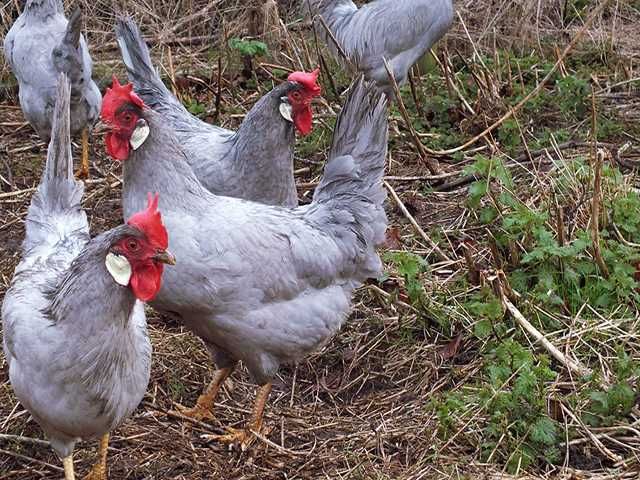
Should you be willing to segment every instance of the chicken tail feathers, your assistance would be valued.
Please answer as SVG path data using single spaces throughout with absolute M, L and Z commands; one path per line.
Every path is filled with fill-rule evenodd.
M 139 28 L 131 17 L 121 17 L 117 19 L 115 28 L 117 41 L 125 64 L 130 81 L 134 84 L 136 92 L 150 108 L 157 109 L 170 104 L 183 108 L 182 106 L 166 87 L 153 65 L 149 51 Z
M 309 213 L 316 224 L 329 231 L 352 252 L 356 262 L 356 276 L 363 279 L 377 275 L 382 264 L 374 248 L 384 241 L 387 220 L 383 205 L 386 195 L 382 182 L 386 158 L 388 138 L 387 99 L 374 83 L 365 81 L 361 76 L 352 86 L 349 96 L 337 120 L 329 160 L 325 168 L 324 175 L 315 192 Z
M 66 74 L 60 74 L 57 87 L 50 142 L 48 147 L 46 165 L 39 185 L 32 199 L 26 220 L 26 232 L 23 247 L 25 251 L 44 243 L 53 244 L 71 234 L 80 231 L 89 232 L 86 216 L 80 205 L 85 186 L 74 178 L 70 136 L 70 85 Z

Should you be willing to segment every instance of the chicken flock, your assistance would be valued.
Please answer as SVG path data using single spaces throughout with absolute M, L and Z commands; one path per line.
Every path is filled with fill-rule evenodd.
M 409 70 L 449 28 L 453 19 L 452 0 L 375 0 L 359 8 L 350 0 L 304 0 L 315 27 L 338 59 L 355 70 L 355 77 L 337 119 L 327 163 L 311 203 L 299 207 L 293 172 L 294 134 L 307 135 L 313 127 L 312 100 L 322 94 L 317 71 L 291 73 L 287 80 L 257 101 L 236 133 L 204 122 L 191 115 L 160 79 L 139 29 L 130 17 L 117 18 L 115 35 L 130 82 L 123 84 L 115 77 L 103 97 L 91 78 L 92 62 L 81 31 L 82 15 L 77 9 L 66 21 L 61 0 L 29 0 L 4 40 L 4 55 L 19 83 L 19 100 L 26 119 L 49 146 L 42 177 L 28 210 L 22 256 L 2 305 L 3 346 L 15 395 L 41 427 L 63 463 L 66 480 L 74 479 L 72 452 L 79 439 L 100 438 L 99 459 L 85 479 L 106 480 L 109 432 L 125 421 L 141 401 L 149 381 L 152 348 L 147 332 L 144 304 L 179 320 L 204 342 L 217 369 L 212 380 L 192 408 L 176 405 L 181 415 L 204 421 L 213 419 L 213 404 L 224 381 L 241 361 L 259 387 L 247 428 L 217 436 L 218 441 L 246 446 L 262 431 L 263 414 L 273 379 L 282 363 L 296 362 L 332 339 L 348 316 L 353 292 L 368 279 L 380 276 L 382 264 L 376 249 L 384 239 L 387 224 L 383 183 L 388 141 L 387 107 L 394 95 L 387 67 L 399 84 L 405 81 Z M 87 217 L 81 207 L 84 184 L 74 178 L 70 137 L 82 131 L 83 157 L 79 177 L 88 176 L 88 134 L 99 117 L 107 128 L 104 145 L 109 156 L 123 166 L 122 206 L 126 223 L 90 239 Z M 257 125 L 269 125 L 268 135 Z

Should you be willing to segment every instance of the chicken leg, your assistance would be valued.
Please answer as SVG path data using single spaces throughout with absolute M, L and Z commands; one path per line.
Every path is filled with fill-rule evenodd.
M 86 477 L 82 480 L 107 480 L 107 452 L 110 433 L 106 433 L 100 440 L 99 451 L 99 458 L 97 463 L 93 467 Z
M 245 451 L 255 438 L 254 432 L 262 433 L 264 409 L 272 387 L 272 383 L 268 383 L 258 388 L 250 422 L 246 427 L 242 429 L 228 428 L 229 433 L 224 435 L 207 435 L 206 438 L 230 444 L 239 444 L 242 451 Z
M 89 176 L 89 148 L 88 139 L 89 135 L 88 128 L 84 128 L 82 131 L 82 155 L 81 166 L 75 175 L 80 179 L 87 179 Z
M 195 406 L 190 408 L 185 407 L 181 405 L 177 405 L 178 410 L 181 415 L 198 420 L 208 419 L 209 421 L 214 419 L 212 411 L 214 402 L 222 385 L 226 379 L 233 371 L 233 367 L 217 369 L 211 382 L 203 394 L 200 395 Z
M 65 480 L 75 480 L 74 468 L 73 463 L 73 459 L 72 455 L 70 455 L 62 459 L 62 461 L 64 469 Z

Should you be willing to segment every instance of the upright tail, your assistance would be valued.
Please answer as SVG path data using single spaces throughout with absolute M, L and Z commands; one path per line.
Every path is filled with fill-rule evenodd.
M 361 279 L 377 275 L 381 265 L 375 247 L 384 241 L 387 220 L 383 205 L 387 195 L 382 183 L 386 159 L 388 138 L 387 99 L 373 82 L 366 82 L 362 76 L 353 83 L 348 98 L 337 120 L 328 162 L 322 179 L 316 190 L 308 214 L 317 225 L 330 232 L 345 246 L 355 259 L 355 276 Z
M 54 244 L 68 235 L 84 229 L 88 234 L 88 226 L 86 216 L 80 204 L 84 191 L 84 185 L 74 179 L 70 137 L 70 86 L 66 74 L 60 74 L 57 85 L 55 106 L 52 123 L 51 138 L 48 148 L 45 168 L 38 188 L 32 199 L 26 220 L 26 232 L 23 247 L 25 251 L 44 243 Z
M 186 111 L 182 105 L 167 88 L 162 81 L 152 63 L 151 57 L 147 46 L 136 23 L 129 17 L 121 17 L 117 19 L 115 28 L 117 40 L 128 74 L 130 81 L 134 84 L 136 92 L 150 108 L 161 111 L 169 105 L 177 106 L 181 111 Z

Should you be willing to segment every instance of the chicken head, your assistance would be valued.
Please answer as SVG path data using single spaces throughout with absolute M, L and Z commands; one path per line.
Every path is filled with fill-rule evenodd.
M 321 88 L 317 81 L 320 69 L 317 69 L 312 72 L 294 72 L 289 75 L 288 80 L 293 84 L 292 88 L 283 99 L 280 110 L 283 116 L 294 124 L 296 128 L 301 135 L 306 135 L 311 132 L 313 116 L 311 107 L 311 103 L 313 99 L 321 94 Z
M 112 87 L 107 89 L 103 99 L 101 114 L 101 120 L 111 127 L 111 131 L 106 135 L 105 141 L 107 153 L 116 160 L 126 160 L 129 156 L 131 149 L 136 149 L 143 144 L 149 134 L 149 128 L 146 122 L 142 117 L 142 112 L 145 104 L 133 90 L 133 84 L 121 85 L 114 74 Z
M 133 215 L 126 223 L 133 228 L 114 243 L 108 253 L 105 261 L 108 271 L 117 283 L 124 286 L 130 286 L 136 297 L 140 300 L 145 302 L 153 299 L 160 289 L 164 264 L 175 265 L 175 257 L 167 250 L 168 244 L 167 231 L 162 223 L 161 214 L 157 209 L 159 197 L 149 194 L 147 209 Z

